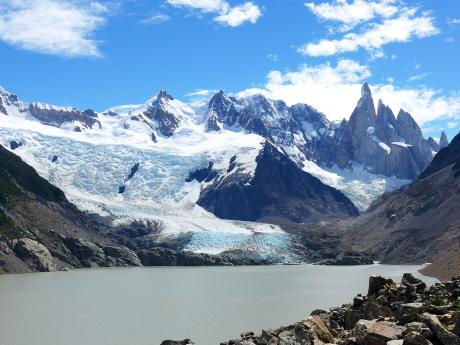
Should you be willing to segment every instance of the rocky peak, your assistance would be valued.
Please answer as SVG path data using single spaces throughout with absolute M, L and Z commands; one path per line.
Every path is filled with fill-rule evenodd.
M 229 107 L 231 106 L 232 102 L 228 96 L 227 96 L 223 90 L 221 90 L 213 96 L 210 101 L 208 107 L 208 111 L 214 111 L 219 114 L 221 114 L 227 111 L 228 111 Z
M 143 113 L 147 118 L 156 122 L 157 124 L 157 128 L 163 136 L 169 137 L 172 136 L 175 130 L 179 127 L 180 119 L 176 115 L 173 108 L 171 107 L 171 103 L 175 101 L 173 97 L 169 95 L 166 91 L 162 90 L 159 93 L 150 104 L 147 105 L 147 109 Z
M 372 94 L 368 83 L 366 82 L 362 85 L 361 92 L 361 97 L 364 98 L 372 98 Z
M 164 90 L 160 90 L 160 91 L 157 96 L 157 100 L 173 100 L 175 99 Z
M 401 138 L 404 139 L 407 144 L 415 145 L 419 145 L 419 143 L 424 140 L 422 132 L 416 121 L 414 119 L 409 113 L 401 109 L 397 117 L 398 133 Z
M 440 149 L 448 146 L 449 144 L 449 142 L 446 134 L 445 131 L 442 131 L 441 133 L 439 145 L 440 147 Z
M 427 141 L 429 146 L 430 146 L 430 147 L 434 152 L 438 152 L 440 149 L 439 143 L 434 139 L 431 137 L 429 137 Z
M 17 107 L 19 107 L 20 106 L 18 97 L 14 94 L 1 87 L 0 88 L 0 113 L 2 113 L 2 108 L 3 108 L 3 112 L 6 116 L 7 113 L 5 108 L 4 107 L 13 105 Z
M 390 107 L 385 105 L 381 100 L 379 100 L 377 112 L 376 131 L 378 137 L 387 142 L 397 141 L 397 121 Z
M 286 223 L 312 221 L 338 216 L 356 216 L 358 211 L 351 201 L 344 195 L 335 189 L 322 183 L 320 180 L 305 172 L 284 153 L 267 140 L 260 151 L 256 158 L 257 166 L 253 176 L 243 170 L 217 177 L 212 184 L 203 189 L 197 203 L 220 218 L 238 220 L 259 221 L 278 224 Z M 283 205 L 280 209 L 277 205 Z
M 26 109 L 31 115 L 44 124 L 58 127 L 69 122 L 80 122 L 83 127 L 88 128 L 92 128 L 96 123 L 101 127 L 97 114 L 92 109 L 88 109 L 83 112 L 75 108 L 58 107 L 40 103 L 30 103 Z

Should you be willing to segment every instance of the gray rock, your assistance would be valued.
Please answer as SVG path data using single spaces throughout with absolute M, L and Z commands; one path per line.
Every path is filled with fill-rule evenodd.
M 404 340 L 403 345 L 431 345 L 431 342 L 426 339 L 425 337 L 420 334 L 413 332 L 409 332 L 404 336 Z
M 427 313 L 423 313 L 420 318 L 431 330 L 434 334 L 437 340 L 438 340 L 444 345 L 460 345 L 460 337 L 452 333 L 445 329 L 436 316 Z
M 375 301 L 371 300 L 369 300 L 362 305 L 361 310 L 363 314 L 363 318 L 370 320 L 381 318 L 389 317 L 393 315 L 392 311 L 387 307 L 380 304 Z
M 442 131 L 441 133 L 439 145 L 440 149 L 441 149 L 448 146 L 449 145 L 449 141 L 445 132 L 446 131 Z
M 369 296 L 377 294 L 380 290 L 384 289 L 386 285 L 393 283 L 392 279 L 387 279 L 383 277 L 379 276 L 370 276 L 369 281 L 368 290 L 368 294 Z
M 377 321 L 366 320 L 362 319 L 357 322 L 351 333 L 356 339 L 358 343 L 358 344 L 362 342 L 364 338 L 367 334 L 370 327 Z
M 38 271 L 45 271 L 47 272 L 56 270 L 56 266 L 53 259 L 52 255 L 46 247 L 40 243 L 34 240 L 27 238 L 22 238 L 13 242 L 13 247 L 15 252 L 17 256 L 33 268 Z
M 170 340 L 166 340 L 162 341 L 160 345 L 190 345 L 194 344 L 190 339 L 186 339 L 184 340 L 178 341 Z
M 64 239 L 64 243 L 74 256 L 78 258 L 82 265 L 86 267 L 102 267 L 106 266 L 106 262 L 104 250 L 99 246 L 92 242 L 80 239 L 70 238 Z
M 141 266 L 142 264 L 140 260 L 135 252 L 125 247 L 105 246 L 103 249 L 106 256 L 106 266 L 113 266 L 117 267 L 124 266 L 128 267 L 131 266 Z
M 406 328 L 402 326 L 397 326 L 396 324 L 386 321 L 377 321 L 367 330 L 367 334 L 365 335 L 361 342 L 358 342 L 358 344 L 363 345 L 385 345 L 388 341 L 395 340 L 402 338 L 404 332 Z
M 360 312 L 355 310 L 349 309 L 345 311 L 344 316 L 344 328 L 348 330 L 350 330 L 354 328 L 359 320 L 362 319 L 362 316 Z

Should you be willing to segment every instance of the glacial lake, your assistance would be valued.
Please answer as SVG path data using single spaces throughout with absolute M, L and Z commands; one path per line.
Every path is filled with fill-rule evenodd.
M 377 265 L 340 267 L 304 265 L 294 266 L 192 267 L 88 269 L 60 272 L 0 276 L 0 345 L 158 345 L 162 340 L 190 338 L 198 345 L 213 345 L 238 337 L 242 331 L 254 331 L 258 333 L 263 328 L 274 328 L 306 318 L 313 309 L 326 308 L 350 302 L 357 293 L 367 291 L 369 275 L 381 275 L 399 280 L 404 272 L 416 273 L 422 266 L 393 266 Z M 435 278 L 422 277 L 428 284 L 435 283 Z

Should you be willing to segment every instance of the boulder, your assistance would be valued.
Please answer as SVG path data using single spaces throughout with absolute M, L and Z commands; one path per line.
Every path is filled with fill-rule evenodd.
M 45 246 L 38 242 L 34 240 L 27 238 L 23 238 L 18 240 L 14 241 L 13 247 L 16 255 L 30 266 L 37 271 L 44 271 L 48 272 L 57 270 L 52 256 L 49 250 Z
M 413 332 L 408 332 L 404 337 L 403 345 L 431 345 L 431 342 L 426 339 L 425 337 L 420 334 Z
M 328 328 L 324 322 L 319 316 L 315 315 L 310 317 L 305 321 L 304 320 L 304 325 L 308 328 L 315 334 L 318 339 L 325 343 L 330 343 L 333 341 L 333 337 Z
M 415 287 L 416 291 L 420 291 L 425 289 L 426 287 L 426 285 L 422 280 L 415 277 L 410 273 L 405 273 L 402 278 L 401 284 L 406 286 L 410 285 Z
M 360 312 L 352 309 L 349 309 L 345 311 L 344 316 L 344 328 L 347 330 L 353 329 L 356 325 L 359 320 L 362 319 L 361 314 Z
M 454 333 L 458 336 L 460 336 L 460 318 L 458 318 L 455 323 Z
M 405 326 L 407 328 L 407 332 L 413 332 L 421 334 L 423 337 L 427 338 L 431 338 L 433 337 L 433 333 L 424 323 L 420 322 L 412 322 L 405 324 Z
M 190 345 L 194 344 L 190 339 L 186 339 L 184 340 L 178 341 L 170 340 L 166 340 L 162 341 L 160 345 Z
M 371 320 L 381 318 L 389 317 L 393 316 L 393 314 L 391 310 L 387 307 L 380 304 L 375 301 L 371 300 L 370 300 L 366 302 L 361 306 L 361 310 L 364 316 L 363 318 L 366 319 Z
M 386 345 L 387 341 L 396 340 L 402 338 L 404 332 L 406 328 L 402 326 L 399 326 L 394 323 L 386 321 L 376 321 L 367 331 L 367 333 L 359 344 L 366 345 Z
M 387 279 L 383 277 L 379 276 L 370 276 L 369 281 L 368 294 L 369 296 L 374 295 L 376 295 L 380 290 L 384 289 L 386 285 L 390 285 L 394 282 L 390 279 Z
M 444 345 L 460 345 L 460 337 L 446 330 L 436 316 L 427 313 L 423 313 L 420 318 L 431 330 L 434 334 L 437 340 Z
M 375 322 L 375 321 L 360 319 L 356 324 L 354 328 L 351 333 L 355 338 L 356 336 L 356 340 L 358 344 L 362 343 L 362 341 L 367 334 L 367 333 L 370 328 Z

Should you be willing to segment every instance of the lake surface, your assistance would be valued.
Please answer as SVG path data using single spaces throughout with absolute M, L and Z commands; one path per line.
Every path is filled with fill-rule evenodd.
M 163 268 L 127 268 L 78 270 L 63 272 L 0 276 L 0 345 L 156 345 L 165 339 L 191 338 L 198 345 L 213 345 L 239 336 L 242 331 L 259 331 L 263 328 L 274 328 L 306 318 L 313 309 L 330 307 L 350 302 L 357 293 L 367 291 L 368 277 L 373 274 L 382 275 L 399 280 L 404 272 L 415 273 L 422 266 L 396 266 L 380 265 L 335 267 L 301 265 L 295 266 L 198 267 L 194 268 L 167 267 Z M 430 284 L 436 280 L 424 277 L 425 281 Z

